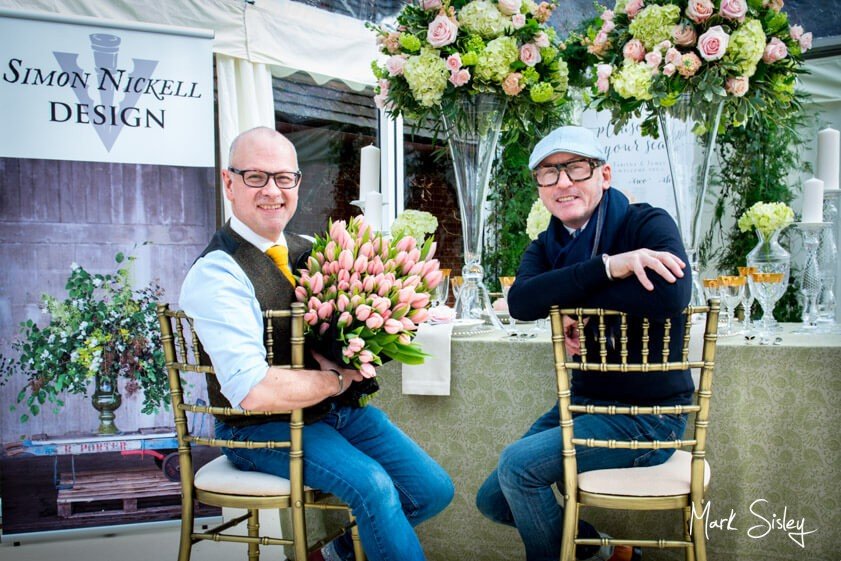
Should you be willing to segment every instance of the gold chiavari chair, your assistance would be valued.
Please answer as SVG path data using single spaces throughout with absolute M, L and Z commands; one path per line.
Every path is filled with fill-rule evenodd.
M 302 445 L 303 413 L 302 409 L 264 413 L 259 413 L 227 408 L 206 406 L 198 399 L 189 398 L 183 390 L 182 376 L 214 374 L 213 368 L 199 363 L 201 345 L 190 320 L 182 311 L 171 310 L 167 304 L 159 304 L 157 309 L 167 367 L 177 436 L 182 495 L 181 533 L 178 561 L 189 561 L 193 545 L 201 541 L 222 541 L 248 544 L 248 561 L 259 561 L 260 545 L 288 545 L 294 552 L 296 561 L 306 561 L 308 554 L 347 531 L 352 532 L 356 560 L 365 560 L 353 515 L 347 505 L 337 503 L 332 496 L 305 486 L 303 480 L 303 452 Z M 254 416 L 284 414 L 290 417 L 290 439 L 285 441 L 247 442 L 208 438 L 192 433 L 187 421 L 187 412 L 194 414 L 212 414 Z M 289 448 L 289 479 L 258 472 L 240 471 L 223 454 L 202 467 L 194 474 L 192 450 L 194 446 L 238 448 Z M 267 310 L 263 315 L 266 320 L 265 339 L 269 364 L 274 364 L 274 333 L 279 321 L 290 321 L 291 364 L 276 364 L 286 368 L 304 368 L 304 305 L 295 302 L 289 310 Z M 305 509 L 347 510 L 349 520 L 346 526 L 308 546 L 305 516 Z M 211 506 L 244 509 L 248 512 L 205 532 L 196 532 L 194 526 L 194 500 Z M 274 537 L 259 535 L 259 511 L 263 509 L 290 510 L 292 537 Z M 246 521 L 247 535 L 236 535 L 225 532 Z
M 620 312 L 600 309 L 552 309 L 550 315 L 563 445 L 564 477 L 562 493 L 565 501 L 561 561 L 574 561 L 575 545 L 623 545 L 664 548 L 684 548 L 687 561 L 706 561 L 705 536 L 703 514 L 711 472 L 705 457 L 719 313 L 719 300 L 710 298 L 707 306 L 688 307 L 684 312 L 687 321 L 681 330 L 669 320 L 656 322 L 663 331 L 663 349 L 648 350 L 653 322 L 643 318 L 641 327 L 642 349 L 640 363 L 628 363 L 628 315 Z M 603 406 L 571 404 L 570 375 L 574 369 L 586 376 L 588 372 L 616 372 L 642 376 L 650 372 L 679 372 L 691 368 L 700 368 L 700 378 L 692 405 L 678 406 Z M 579 539 L 576 535 L 581 506 L 623 510 L 682 510 L 684 533 L 681 539 L 653 539 L 613 538 Z M 669 441 L 641 442 L 574 438 L 573 414 L 623 415 L 678 414 L 694 414 L 692 438 Z M 576 446 L 586 447 L 648 449 L 673 448 L 677 449 L 668 461 L 658 466 L 599 470 L 577 473 Z M 564 342 L 563 315 L 577 318 L 581 352 L 580 361 L 566 355 Z M 689 360 L 690 330 L 693 316 L 706 314 L 701 360 Z M 588 354 L 585 321 L 596 322 L 598 356 L 593 356 L 593 341 Z M 682 340 L 680 361 L 670 357 L 669 344 L 675 335 Z M 619 362 L 608 362 L 608 347 L 611 357 Z

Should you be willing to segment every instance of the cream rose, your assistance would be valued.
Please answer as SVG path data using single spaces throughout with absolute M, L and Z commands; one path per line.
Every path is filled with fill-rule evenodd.
M 664 67 L 662 73 L 667 76 L 671 76 L 675 73 L 676 69 L 676 68 L 675 64 L 669 63 L 667 63 Z
M 520 79 L 522 78 L 522 74 L 514 72 L 516 73 L 511 73 L 506 76 L 502 83 L 502 88 L 505 94 L 512 97 L 517 95 L 523 90 L 523 86 L 520 83 Z
M 767 64 L 771 64 L 786 57 L 788 53 L 786 45 L 778 37 L 773 37 L 766 46 L 761 60 Z
M 740 22 L 744 21 L 747 10 L 747 5 L 745 0 L 722 0 L 719 12 L 722 17 Z
M 796 41 L 799 41 L 800 37 L 803 35 L 804 29 L 801 25 L 792 25 L 789 29 L 791 38 Z
M 520 60 L 528 66 L 533 67 L 543 59 L 537 46 L 533 43 L 526 43 L 520 47 Z
M 653 68 L 658 68 L 663 59 L 663 58 L 660 52 L 655 50 L 646 54 L 644 58 L 647 64 Z
M 697 49 L 703 59 L 709 61 L 719 60 L 723 57 L 727 49 L 729 40 L 729 36 L 721 26 L 713 26 L 698 38 L 698 42 Z
M 696 23 L 702 23 L 711 17 L 714 10 L 714 6 L 711 0 L 690 0 L 690 1 L 686 9 L 686 14 L 689 19 Z
M 638 62 L 643 61 L 645 54 L 645 48 L 640 40 L 636 39 L 629 40 L 623 48 L 623 56 L 626 60 L 629 59 Z
M 458 71 L 462 66 L 462 61 L 459 53 L 454 53 L 447 58 L 446 63 L 447 68 L 452 72 Z
M 802 35 L 798 40 L 802 51 L 804 52 L 812 48 L 812 43 L 813 37 L 812 32 L 807 32 Z
M 437 10 L 441 8 L 442 4 L 441 0 L 420 0 L 420 5 L 423 10 L 429 11 L 433 10 Z
M 539 48 L 545 48 L 550 46 L 550 41 L 548 36 L 545 32 L 541 31 L 534 35 L 533 41 L 535 45 Z
M 732 95 L 737 97 L 741 97 L 745 95 L 749 88 L 749 78 L 744 76 L 739 76 L 737 77 L 728 77 L 725 84 L 725 90 Z
M 390 76 L 402 75 L 407 58 L 405 55 L 397 55 L 389 57 L 385 64 L 387 70 Z
M 514 29 L 518 29 L 522 28 L 525 24 L 526 19 L 524 14 L 516 14 L 512 16 L 512 26 Z
M 697 34 L 693 26 L 688 24 L 680 24 L 673 27 L 672 36 L 676 45 L 688 47 L 694 46 L 697 39 Z
M 675 48 L 671 48 L 667 50 L 665 57 L 666 64 L 671 64 L 674 66 L 679 65 L 681 60 L 681 53 Z
M 458 25 L 448 17 L 440 13 L 429 25 L 427 35 L 427 40 L 430 45 L 435 48 L 439 48 L 453 43 L 456 39 L 458 32 Z
M 503 15 L 511 16 L 519 12 L 522 4 L 522 0 L 499 0 L 497 4 L 498 9 Z

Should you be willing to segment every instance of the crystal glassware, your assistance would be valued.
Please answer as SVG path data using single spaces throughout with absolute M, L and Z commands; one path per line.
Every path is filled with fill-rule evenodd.
M 806 260 L 800 282 L 800 291 L 804 298 L 802 316 L 802 325 L 798 328 L 797 333 L 807 333 L 816 331 L 819 317 L 818 300 L 821 293 L 822 276 L 818 256 L 818 248 L 820 244 L 822 230 L 830 227 L 831 223 L 816 222 L 812 223 L 801 222 L 796 224 L 796 228 L 800 231 L 803 237 L 803 243 L 806 250 Z
M 446 305 L 449 294 L 450 275 L 451 269 L 440 269 L 442 276 L 441 281 L 434 290 L 433 297 L 433 306 L 437 306 Z
M 458 275 L 450 277 L 450 281 L 453 295 L 456 300 L 458 299 L 461 288 L 463 284 L 463 277 Z
M 706 278 L 702 280 L 703 293 L 704 299 L 708 301 L 709 299 L 714 298 L 720 298 L 719 290 L 720 286 L 720 280 L 717 278 Z
M 783 227 L 767 232 L 757 229 L 758 243 L 746 256 L 747 265 L 755 268 L 757 273 L 779 273 L 783 275 L 782 281 L 774 286 L 775 290 L 779 293 L 774 301 L 775 303 L 785 292 L 789 283 L 791 255 L 779 242 Z M 762 320 L 764 329 L 777 331 L 781 330 L 772 314 L 764 314 Z M 754 295 L 758 300 L 758 295 Z
M 506 303 L 506 308 L 508 304 L 508 295 L 510 288 L 513 284 L 516 277 L 512 276 L 499 276 L 498 279 L 500 283 L 503 297 Z M 510 314 L 509 310 L 508 317 L 509 332 L 514 328 L 515 322 L 514 318 Z
M 725 335 L 732 334 L 732 321 L 735 308 L 741 300 L 744 294 L 745 288 L 745 278 L 740 276 L 724 275 L 719 277 L 719 292 L 722 303 L 725 310 L 726 322 L 721 334 Z
M 751 273 L 756 272 L 755 268 L 746 266 L 738 267 L 739 276 L 744 277 L 746 282 L 742 301 L 742 305 L 744 317 L 743 323 L 745 335 L 750 335 L 753 333 L 752 314 L 752 309 L 755 298 L 750 288 L 750 285 L 748 281 Z
M 755 272 L 750 275 L 749 280 L 750 288 L 756 299 L 758 300 L 763 311 L 763 315 L 760 325 L 760 344 L 769 344 L 771 340 L 772 325 L 770 320 L 773 318 L 773 310 L 776 303 L 781 297 L 785 290 L 784 280 L 786 279 L 786 274 L 781 272 L 764 273 L 760 272 Z

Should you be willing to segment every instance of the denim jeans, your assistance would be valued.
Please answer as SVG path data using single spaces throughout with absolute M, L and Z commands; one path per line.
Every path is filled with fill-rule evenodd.
M 494 521 L 516 527 L 524 543 L 527 561 L 555 561 L 559 558 L 562 533 L 563 508 L 558 504 L 551 488 L 552 483 L 563 481 L 562 441 L 559 423 L 558 404 L 538 419 L 521 439 L 506 447 L 501 454 L 497 467 L 483 484 L 477 495 L 477 508 L 487 517 Z M 577 438 L 615 439 L 648 441 L 673 439 L 683 434 L 686 422 L 685 416 L 665 415 L 636 416 L 577 415 L 574 419 L 574 433 Z M 666 461 L 674 450 L 643 450 L 592 448 L 578 446 L 576 450 L 578 472 L 614 468 L 657 465 Z M 588 523 L 581 521 L 579 528 L 579 538 L 599 538 L 598 532 Z M 595 554 L 599 547 L 580 547 L 576 551 L 578 559 L 585 559 Z M 615 404 L 578 399 L 575 403 Z
M 304 480 L 307 485 L 333 494 L 351 506 L 356 517 L 363 547 L 370 561 L 421 561 L 425 558 L 413 527 L 443 510 L 452 500 L 454 488 L 449 475 L 414 442 L 392 423 L 383 412 L 372 406 L 353 408 L 335 406 L 325 418 L 303 428 Z M 284 449 L 224 449 L 224 453 L 241 470 L 267 472 L 288 478 L 288 451 Z M 289 425 L 285 422 L 269 422 L 239 428 L 217 423 L 217 438 L 262 441 L 289 438 Z M 354 559 L 349 534 L 333 542 L 336 552 L 344 559 Z

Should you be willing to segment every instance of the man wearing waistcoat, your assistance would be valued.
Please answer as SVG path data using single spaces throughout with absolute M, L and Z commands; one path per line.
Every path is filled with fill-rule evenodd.
M 566 125 L 555 130 L 535 146 L 529 161 L 540 199 L 552 215 L 548 227 L 527 248 L 508 296 L 509 311 L 516 319 L 533 320 L 548 316 L 551 306 L 618 309 L 632 315 L 628 326 L 629 362 L 637 361 L 642 353 L 641 316 L 653 317 L 650 346 L 658 350 L 664 342 L 662 320 L 669 317 L 676 326 L 684 326 L 681 312 L 689 302 L 692 278 L 684 272 L 687 257 L 674 221 L 664 210 L 645 204 L 633 204 L 619 191 L 611 187 L 611 170 L 604 147 L 589 129 Z M 537 420 L 523 437 L 503 450 L 498 465 L 478 491 L 477 506 L 484 515 L 495 521 L 516 527 L 524 543 L 527 561 L 556 561 L 560 555 L 563 509 L 556 501 L 551 485 L 563 481 L 562 443 L 557 404 Z M 572 403 L 602 405 L 674 405 L 691 403 L 693 386 L 689 370 L 676 375 L 672 373 L 633 374 L 600 372 L 572 373 Z M 680 438 L 687 422 L 683 415 L 583 416 L 574 419 L 575 438 L 652 441 Z M 656 465 L 665 462 L 674 450 L 614 450 L 595 448 L 577 450 L 578 472 L 601 469 Z M 642 556 L 639 548 L 577 546 L 577 559 L 620 561 L 636 561 Z M 581 354 L 576 322 L 564 317 L 565 341 L 569 355 Z M 600 534 L 588 523 L 580 521 L 578 538 L 600 538 Z M 590 322 L 584 327 L 589 345 L 598 342 L 597 322 Z M 680 355 L 680 338 L 672 338 L 669 350 L 676 361 Z M 607 336 L 619 338 L 614 326 L 609 326 Z M 589 346 L 587 351 L 597 356 L 598 350 Z
M 357 519 L 362 546 L 371 561 L 419 561 L 425 559 L 413 527 L 443 510 L 453 498 L 453 484 L 444 470 L 373 405 L 361 405 L 377 385 L 357 371 L 342 367 L 314 352 L 309 353 L 305 370 L 291 370 L 268 366 L 264 344 L 262 310 L 287 308 L 295 301 L 290 271 L 304 261 L 311 244 L 304 238 L 283 230 L 296 211 L 301 178 L 294 146 L 283 135 L 264 126 L 241 133 L 230 146 L 229 167 L 220 173 L 233 216 L 217 233 L 189 271 L 181 290 L 180 307 L 194 319 L 194 326 L 217 375 L 207 377 L 211 405 L 261 411 L 305 408 L 304 449 L 304 483 L 334 495 L 351 506 Z M 216 438 L 261 441 L 287 439 L 289 430 L 287 418 L 218 418 L 216 425 Z M 223 450 L 236 467 L 288 477 L 288 452 L 283 449 L 238 449 Z M 310 557 L 332 561 L 353 559 L 352 544 L 346 534 Z M 274 261 L 277 247 L 286 248 L 287 263 Z M 280 362 L 288 357 L 288 344 L 277 345 Z M 289 337 L 281 331 L 276 338 Z

